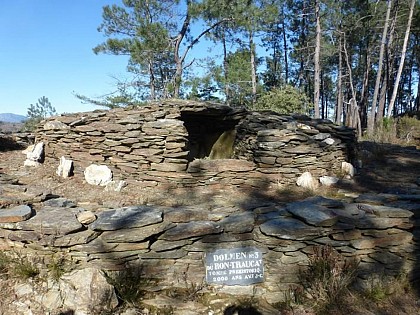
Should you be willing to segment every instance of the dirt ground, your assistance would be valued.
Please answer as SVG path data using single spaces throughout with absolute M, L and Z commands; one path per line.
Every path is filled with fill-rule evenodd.
M 75 170 L 75 176 L 64 179 L 56 175 L 57 161 L 47 159 L 41 167 L 23 167 L 26 157 L 21 148 L 9 150 L 0 150 L 0 174 L 6 174 L 16 179 L 20 185 L 25 185 L 32 191 L 68 198 L 79 204 L 89 208 L 126 206 L 136 204 L 155 204 L 173 206 L 200 203 L 227 204 L 231 203 L 236 204 L 250 198 L 268 198 L 286 202 L 293 198 L 300 198 L 299 192 L 295 191 L 297 195 L 283 194 L 280 187 L 259 191 L 251 191 L 239 188 L 227 191 L 227 187 L 211 186 L 200 188 L 176 189 L 167 184 L 156 187 L 144 187 L 141 183 L 131 180 L 121 192 L 105 191 L 103 187 L 90 185 L 85 182 L 82 170 Z M 413 147 L 406 147 L 388 144 L 379 144 L 364 142 L 360 144 L 359 153 L 362 168 L 358 169 L 356 176 L 351 180 L 342 180 L 336 189 L 359 193 L 371 192 L 401 194 L 420 193 L 420 151 Z

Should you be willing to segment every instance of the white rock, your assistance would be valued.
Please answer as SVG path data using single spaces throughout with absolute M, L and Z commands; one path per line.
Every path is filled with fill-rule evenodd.
M 22 152 L 26 153 L 27 158 L 24 162 L 24 166 L 37 167 L 43 162 L 44 158 L 44 143 L 42 142 L 37 143 L 39 144 L 29 146 L 29 147 Z
M 335 143 L 335 140 L 331 138 L 326 138 L 326 139 L 321 142 L 323 142 L 327 144 L 327 145 L 331 145 Z
M 63 178 L 67 178 L 72 175 L 73 169 L 73 161 L 71 160 L 66 159 L 63 155 L 60 159 L 60 163 L 56 172 L 57 175 L 63 177 Z
M 346 162 L 342 162 L 341 164 L 341 168 L 344 174 L 349 175 L 351 177 L 353 177 L 355 174 L 355 169 L 351 163 Z
M 301 123 L 298 123 L 296 124 L 297 128 L 304 130 L 310 130 L 311 128 L 311 127 L 305 124 Z
M 28 152 L 27 153 L 27 160 L 35 161 L 38 162 L 42 162 L 42 161 L 44 157 L 44 143 L 42 142 L 38 142 L 34 147 L 32 151 Z
M 305 172 L 297 179 L 296 184 L 301 187 L 311 189 L 315 189 L 318 187 L 318 183 L 312 176 L 310 172 Z
M 105 165 L 100 165 L 92 164 L 85 169 L 84 173 L 85 179 L 89 184 L 94 185 L 106 186 L 112 179 L 112 171 Z
M 332 176 L 323 176 L 319 178 L 320 183 L 324 186 L 331 186 L 335 184 L 339 181 L 339 178 Z
M 37 296 L 39 301 L 38 302 L 40 303 L 46 308 L 50 310 L 55 310 L 61 308 L 63 304 L 63 297 L 59 287 L 58 283 L 54 283 L 56 284 L 49 285 L 48 289 L 44 294 L 40 295 Z

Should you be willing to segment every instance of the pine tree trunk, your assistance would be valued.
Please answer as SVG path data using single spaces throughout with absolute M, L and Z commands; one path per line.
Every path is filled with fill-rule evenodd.
M 252 92 L 252 99 L 253 105 L 256 101 L 257 95 L 257 82 L 256 67 L 255 54 L 255 50 L 253 38 L 253 33 L 251 30 L 249 33 L 249 46 L 250 52 L 251 72 Z
M 230 92 L 229 79 L 228 81 L 229 75 L 229 66 L 227 58 L 227 54 L 226 39 L 224 33 L 224 31 L 222 35 L 223 53 L 223 67 L 224 71 L 225 89 L 225 101 L 228 106 L 230 103 Z
M 154 74 L 153 65 L 153 60 L 151 59 L 148 64 L 149 72 L 149 78 L 150 92 L 150 96 L 151 100 L 155 100 L 156 98 L 156 86 Z
M 336 104 L 335 119 L 335 123 L 339 125 L 343 124 L 342 123 L 343 105 L 343 100 L 342 79 L 342 34 L 340 31 L 338 54 L 339 54 L 338 69 L 337 90 L 337 99 Z
M 368 101 L 369 79 L 371 63 L 371 54 L 370 49 L 368 46 L 365 57 L 366 62 L 365 60 L 366 65 L 362 88 L 362 90 L 360 96 L 360 106 L 361 118 L 362 126 L 366 127 L 367 125 L 367 113 Z
M 401 54 L 401 57 L 397 74 L 391 99 L 390 100 L 388 108 L 387 117 L 391 117 L 393 109 L 394 109 L 395 103 L 396 98 L 400 81 L 402 72 L 404 66 L 405 58 L 408 42 L 413 14 L 414 10 L 415 2 L 417 0 L 412 0 L 411 2 L 409 14 L 406 31 L 405 34 L 403 46 Z
M 284 12 L 284 7 L 282 7 L 282 26 L 283 44 L 283 48 L 285 68 L 285 83 L 288 84 L 289 79 L 289 75 L 288 56 L 288 47 L 287 42 L 285 21 Z
M 381 40 L 381 45 L 379 58 L 378 63 L 378 69 L 376 79 L 374 94 L 372 99 L 371 110 L 370 114 L 368 118 L 367 130 L 369 135 L 373 134 L 375 127 L 375 119 L 378 96 L 381 82 L 382 78 L 382 73 L 384 54 L 386 42 L 388 31 L 390 14 L 392 5 L 392 0 L 387 0 L 387 12 Z
M 348 111 L 349 115 L 348 120 L 349 118 L 349 126 L 354 128 L 357 130 L 357 134 L 358 138 L 360 138 L 362 134 L 360 115 L 359 108 L 357 103 L 356 94 L 353 82 L 352 70 L 351 65 L 347 51 L 346 44 L 345 35 L 344 38 L 343 49 L 349 77 L 349 81 L 351 96 L 351 98 L 349 102 L 349 107 Z
M 319 100 L 320 100 L 320 83 L 321 77 L 320 79 L 321 69 L 320 61 L 321 37 L 320 12 L 319 0 L 316 0 L 315 3 L 316 28 L 316 41 L 315 45 L 314 64 L 314 101 L 313 99 L 314 105 L 314 114 L 315 118 L 320 118 Z

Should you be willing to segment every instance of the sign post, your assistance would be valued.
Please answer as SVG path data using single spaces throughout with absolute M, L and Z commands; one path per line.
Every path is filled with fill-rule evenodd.
M 246 285 L 263 282 L 264 280 L 264 269 L 261 250 L 251 247 L 247 247 L 243 248 L 225 249 L 220 249 L 213 252 L 207 253 L 205 261 L 206 265 L 206 282 L 208 283 L 230 285 Z

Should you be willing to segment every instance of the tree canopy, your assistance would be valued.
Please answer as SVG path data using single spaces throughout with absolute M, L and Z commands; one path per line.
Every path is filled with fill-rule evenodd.
M 123 94 L 114 105 L 164 98 L 188 98 L 220 101 L 235 106 L 241 105 L 251 108 L 276 108 L 281 112 L 308 108 L 310 99 L 314 106 L 312 112 L 315 117 L 332 119 L 337 123 L 355 127 L 359 132 L 363 129 L 373 130 L 384 116 L 398 115 L 408 111 L 419 110 L 420 44 L 420 4 L 415 0 L 364 0 L 335 1 L 329 0 L 158 0 L 123 0 L 121 5 L 104 6 L 103 11 L 103 21 L 98 30 L 107 36 L 107 40 L 94 48 L 94 52 L 131 56 L 127 68 L 136 80 L 129 86 L 137 92 Z M 291 94 L 293 99 L 300 100 L 302 106 L 289 106 L 284 103 L 284 91 L 303 94 Z M 207 51 L 195 49 L 202 42 L 208 43 Z M 115 101 L 107 99 L 102 105 Z

